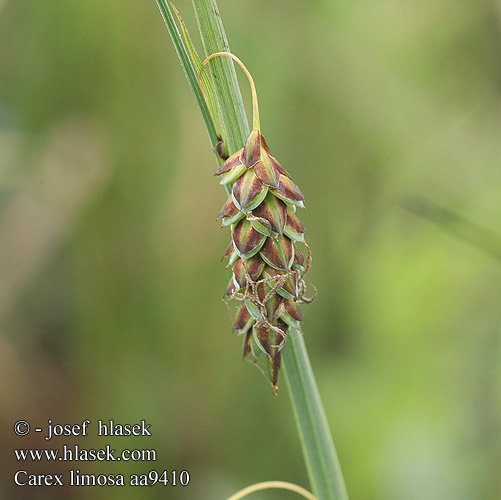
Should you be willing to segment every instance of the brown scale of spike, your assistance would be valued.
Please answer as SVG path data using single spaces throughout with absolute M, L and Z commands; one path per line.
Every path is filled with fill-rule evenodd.
M 249 136 L 244 147 L 229 158 L 216 174 L 230 180 L 231 194 L 217 217 L 231 226 L 232 242 L 224 255 L 231 260 L 236 251 L 237 258 L 231 262 L 232 278 L 225 295 L 227 299 L 241 301 L 235 319 L 234 328 L 237 333 L 244 336 L 244 357 L 267 356 L 271 382 L 276 393 L 282 348 L 286 340 L 289 328 L 300 328 L 302 317 L 299 304 L 307 301 L 299 293 L 305 289 L 303 276 L 307 270 L 307 260 L 297 244 L 304 243 L 305 228 L 295 209 L 303 206 L 304 196 L 289 175 L 272 155 L 259 130 L 253 130 Z

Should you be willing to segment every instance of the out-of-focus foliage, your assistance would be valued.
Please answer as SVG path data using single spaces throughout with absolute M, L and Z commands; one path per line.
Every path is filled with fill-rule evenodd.
M 241 360 L 241 342 L 231 334 L 231 321 L 220 296 L 229 277 L 218 263 L 228 239 L 215 220 L 224 196 L 213 175 L 216 165 L 199 115 L 154 1 L 3 0 L 0 4 L 0 360 L 2 499 L 21 498 L 11 479 L 14 470 L 65 473 L 72 467 L 88 472 L 129 474 L 162 469 L 190 470 L 192 481 L 188 488 L 67 488 L 65 499 L 219 499 L 252 482 L 274 478 L 308 484 L 284 384 L 277 399 L 259 372 Z M 495 0 L 221 1 L 219 5 L 232 49 L 253 73 L 260 97 L 262 130 L 278 159 L 303 188 L 308 206 L 304 216 L 314 260 L 310 278 L 319 290 L 317 302 L 305 309 L 305 336 L 352 500 L 489 500 L 500 498 L 501 430 L 501 87 L 501 4 Z M 40 434 L 17 438 L 11 427 L 21 417 L 41 427 L 47 421 L 78 424 L 87 417 L 93 421 L 90 438 L 59 438 L 53 445 L 78 444 L 83 447 L 156 448 L 157 462 L 18 464 L 12 456 L 14 447 L 44 447 Z M 129 424 L 146 418 L 154 436 L 108 440 L 94 434 L 98 418 Z M 60 489 L 23 488 L 23 498 L 62 498 Z M 188 0 L 175 3 L 194 34 L 196 30 Z M 255 499 L 289 498 L 291 494 L 271 492 Z

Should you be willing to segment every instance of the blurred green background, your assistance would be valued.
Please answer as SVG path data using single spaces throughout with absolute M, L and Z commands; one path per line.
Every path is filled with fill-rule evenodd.
M 231 333 L 231 319 L 221 299 L 229 277 L 219 261 L 230 235 L 214 220 L 226 196 L 212 175 L 216 166 L 199 113 L 154 1 L 110 0 L 4 0 L 0 2 L 0 446 L 0 490 L 3 499 L 126 499 L 221 500 L 248 484 L 273 478 L 308 485 L 285 382 L 276 399 L 263 375 L 241 359 L 241 340 Z M 231 48 L 252 71 L 259 91 L 263 132 L 273 152 L 304 191 L 308 208 L 303 214 L 314 259 L 309 278 L 318 288 L 318 300 L 305 310 L 304 333 L 352 500 L 490 500 L 501 498 L 501 92 L 501 2 L 493 0 L 219 1 Z M 15 488 L 13 472 L 66 473 L 71 468 L 85 472 L 125 474 L 186 469 L 192 475 L 189 487 Z M 59 447 L 64 443 L 85 447 L 156 448 L 157 463 L 18 463 L 13 448 Z M 16 438 L 11 426 L 21 417 L 36 426 L 93 420 L 89 438 L 57 438 L 47 444 L 38 433 Z M 151 423 L 152 437 L 110 439 L 95 436 L 97 419 Z M 175 2 L 194 35 L 197 29 L 189 0 Z M 254 495 L 255 500 L 298 498 L 276 491 Z

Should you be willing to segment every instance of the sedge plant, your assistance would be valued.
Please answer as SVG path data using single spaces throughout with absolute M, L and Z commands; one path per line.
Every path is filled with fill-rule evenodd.
M 230 497 L 235 500 L 264 488 L 282 488 L 294 491 L 306 498 L 322 500 L 348 500 L 341 471 L 300 328 L 302 319 L 299 304 L 311 302 L 305 295 L 306 287 L 304 277 L 311 264 L 311 254 L 304 237 L 305 229 L 296 211 L 304 206 L 303 194 L 271 152 L 261 132 L 257 92 L 252 76 L 239 58 L 230 52 L 216 0 L 192 0 L 205 53 L 203 62 L 196 52 L 180 14 L 164 0 L 156 0 L 200 110 L 214 151 L 220 165 L 216 173 L 227 192 L 227 199 L 218 216 L 224 226 L 230 226 L 231 241 L 224 255 L 233 274 L 225 294 L 226 300 L 238 302 L 233 328 L 244 338 L 244 355 L 257 361 L 264 359 L 275 395 L 277 393 L 280 367 L 284 369 L 313 494 L 296 485 L 277 481 L 256 484 Z M 233 62 L 237 63 L 247 75 L 251 89 L 253 108 L 252 129 L 249 131 Z

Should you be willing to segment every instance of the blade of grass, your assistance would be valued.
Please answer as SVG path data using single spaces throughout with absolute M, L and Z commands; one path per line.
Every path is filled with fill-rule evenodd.
M 297 329 L 290 329 L 287 340 L 282 352 L 287 384 L 291 395 L 291 400 L 299 432 L 306 465 L 311 484 L 312 490 L 319 500 L 347 500 L 348 498 L 340 466 L 314 376 L 302 334 Z
M 220 107 L 218 99 L 214 94 L 214 89 L 213 80 L 207 71 L 202 61 L 199 57 L 192 43 L 190 35 L 182 17 L 173 4 L 170 5 L 177 18 L 184 40 L 184 45 L 190 57 L 191 62 L 194 69 L 199 78 L 199 85 L 201 85 L 202 94 L 205 91 L 206 102 L 208 106 L 214 126 L 220 138 L 221 123 L 218 123 L 220 115 L 219 109 Z
M 488 255 L 501 261 L 501 235 L 468 219 L 460 214 L 456 212 L 424 198 L 416 195 L 411 195 L 400 204 L 410 212 L 438 225 L 451 234 L 481 250 Z
M 211 144 L 214 149 L 219 140 L 213 121 L 198 82 L 198 76 L 193 65 L 189 54 L 183 42 L 183 39 L 176 25 L 175 19 L 169 6 L 165 0 L 155 0 L 159 8 L 172 40 L 183 69 L 188 80 L 191 89 L 198 105 L 208 133 Z

